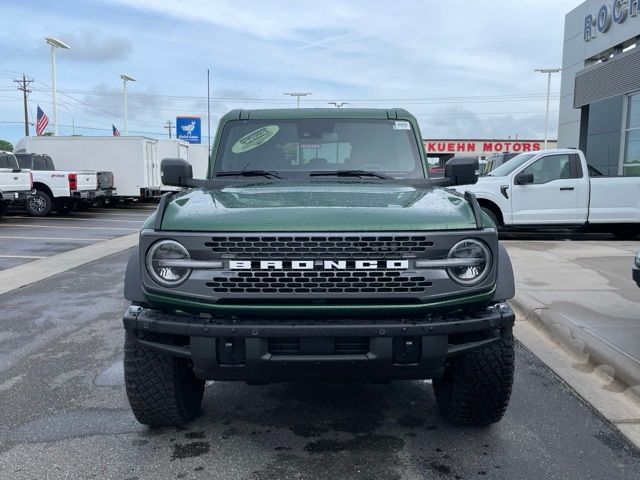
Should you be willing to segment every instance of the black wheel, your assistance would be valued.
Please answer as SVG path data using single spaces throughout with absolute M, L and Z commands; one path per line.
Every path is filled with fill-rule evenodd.
M 126 335 L 124 353 L 124 368 L 126 391 L 131 408 L 137 420 L 141 423 L 152 427 L 167 426 L 182 426 L 198 415 L 204 390 L 204 380 L 197 379 L 194 374 L 190 363 L 186 360 L 170 356 L 145 347 L 138 344 L 134 341 L 134 333 L 127 330 Z M 147 335 L 145 339 L 152 340 L 155 338 Z
M 482 207 L 482 211 L 488 215 L 494 223 L 495 224 L 498 229 L 500 225 L 500 223 L 496 214 L 491 210 L 485 207 Z
M 8 204 L 4 202 L 0 201 L 0 217 L 4 216 L 7 213 L 8 209 Z
M 511 333 L 497 342 L 486 346 L 478 350 L 453 358 L 451 364 L 447 366 L 444 377 L 440 379 L 434 379 L 433 385 L 437 402 L 441 411 L 450 423 L 458 425 L 488 425 L 497 422 L 502 419 L 508 405 L 512 388 L 514 373 L 514 356 L 513 337 Z
M 40 217 L 45 216 L 51 212 L 52 206 L 52 200 L 50 196 L 45 192 L 41 190 L 36 190 L 35 194 L 29 196 L 26 203 L 26 207 L 27 211 L 30 215 Z
M 631 225 L 629 226 L 623 226 L 615 228 L 612 233 L 617 239 L 626 240 L 632 240 L 636 238 L 640 233 L 640 226 L 635 226 Z

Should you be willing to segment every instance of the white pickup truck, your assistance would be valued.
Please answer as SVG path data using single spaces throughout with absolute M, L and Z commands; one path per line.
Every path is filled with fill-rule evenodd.
M 9 205 L 27 201 L 28 197 L 33 189 L 33 182 L 31 172 L 20 169 L 16 157 L 10 152 L 0 151 L 0 217 L 4 214 Z
M 16 156 L 19 166 L 24 169 L 29 169 L 33 176 L 33 187 L 36 191 L 26 200 L 26 209 L 32 216 L 46 216 L 53 208 L 60 213 L 67 213 L 82 202 L 91 202 L 102 194 L 98 184 L 98 176 L 95 171 L 65 170 L 56 170 L 52 158 L 47 155 L 24 153 L 17 153 Z
M 610 177 L 598 175 L 598 171 L 587 165 L 583 152 L 573 149 L 555 149 L 529 153 L 523 153 L 509 160 L 478 181 L 475 185 L 461 187 L 475 193 L 481 207 L 499 227 L 529 228 L 570 227 L 579 228 L 589 231 L 609 232 L 620 238 L 634 238 L 640 234 L 640 176 Z

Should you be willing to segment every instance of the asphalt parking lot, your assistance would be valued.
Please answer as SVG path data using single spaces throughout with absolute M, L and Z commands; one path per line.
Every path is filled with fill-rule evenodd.
M 98 208 L 87 211 L 75 211 L 68 215 L 53 214 L 46 217 L 32 217 L 21 211 L 12 211 L 0 219 L 0 270 L 14 267 L 19 265 L 105 240 L 137 232 L 145 220 L 155 209 L 157 205 L 150 203 L 132 205 L 121 205 L 116 208 Z
M 128 304 L 122 297 L 122 278 L 129 251 L 123 251 L 0 296 L 0 425 L 0 478 L 125 478 L 316 479 L 354 478 L 371 479 L 604 479 L 638 479 L 640 452 L 527 350 L 518 344 L 516 380 L 511 405 L 503 422 L 488 428 L 461 428 L 449 426 L 438 414 L 432 390 L 428 382 L 398 382 L 387 385 L 353 384 L 278 384 L 252 387 L 241 383 L 211 382 L 206 387 L 202 416 L 183 429 L 149 429 L 137 423 L 128 408 L 122 377 L 122 313 Z M 24 251 L 40 257 L 57 253 L 46 236 L 76 239 L 74 244 L 62 240 L 61 250 L 133 232 L 154 207 L 147 204 L 123 210 L 73 214 L 86 220 L 25 219 L 14 216 L 3 219 L 14 236 L 40 236 Z M 71 229 L 75 226 L 102 227 L 104 221 L 111 225 L 105 230 Z M 21 228 L 15 224 L 42 225 Z M 117 221 L 126 218 L 139 223 Z

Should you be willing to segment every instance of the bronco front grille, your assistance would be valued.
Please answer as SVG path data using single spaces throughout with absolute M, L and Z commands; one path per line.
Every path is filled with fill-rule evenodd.
M 424 294 L 432 284 L 423 276 L 401 271 L 342 271 L 253 271 L 223 272 L 217 274 L 205 285 L 217 294 L 354 294 L 391 294 L 395 293 L 412 294 Z
M 216 236 L 205 242 L 205 246 L 210 249 L 217 256 L 224 258 L 262 259 L 275 258 L 284 260 L 290 259 L 328 257 L 334 259 L 359 259 L 374 258 L 378 259 L 395 258 L 409 258 L 420 256 L 429 250 L 434 244 L 424 236 L 384 235 L 363 236 L 350 234 L 351 235 L 265 236 L 260 235 L 252 236 Z

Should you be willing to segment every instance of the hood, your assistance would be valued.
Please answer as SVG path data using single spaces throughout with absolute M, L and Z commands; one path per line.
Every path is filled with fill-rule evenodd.
M 403 185 L 391 184 L 330 182 L 310 182 L 306 183 L 281 183 L 232 186 L 217 190 L 197 189 L 182 193 L 174 197 L 167 207 L 162 222 L 162 230 L 228 232 L 384 231 L 441 230 L 477 228 L 472 210 L 462 195 L 452 190 L 437 188 L 419 188 Z

